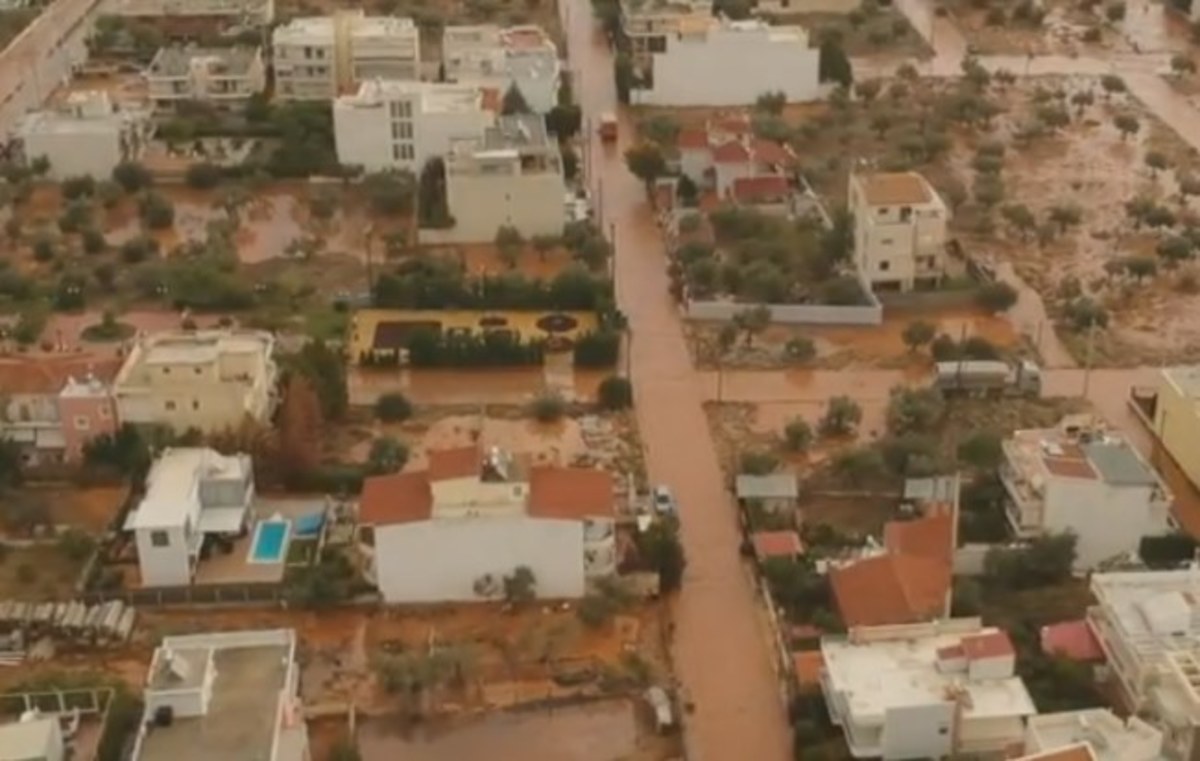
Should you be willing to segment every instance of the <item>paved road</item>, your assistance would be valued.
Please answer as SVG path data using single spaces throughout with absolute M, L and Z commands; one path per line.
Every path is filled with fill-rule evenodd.
M 754 588 L 738 553 L 740 539 L 734 508 L 725 489 L 678 312 L 669 297 L 664 248 L 639 181 L 626 171 L 619 151 L 593 141 L 591 165 L 603 188 L 599 205 L 605 221 L 616 225 L 618 301 L 633 325 L 632 371 L 640 430 L 646 448 L 650 478 L 671 485 L 679 501 L 688 566 L 675 611 L 674 655 L 677 673 L 695 710 L 687 723 L 686 738 L 690 761 L 729 761 L 733 759 L 780 761 L 790 757 L 790 733 Z M 579 78 L 575 86 L 587 118 L 615 108 L 611 53 L 595 32 L 587 0 L 564 0 L 570 64 Z M 632 134 L 632 124 L 622 123 L 623 137 Z

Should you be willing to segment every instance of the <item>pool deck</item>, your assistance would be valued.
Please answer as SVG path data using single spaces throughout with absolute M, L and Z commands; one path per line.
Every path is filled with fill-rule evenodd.
M 250 583 L 280 583 L 284 577 L 287 543 L 280 562 L 254 562 L 250 560 L 255 532 L 253 526 L 248 534 L 235 542 L 232 552 L 228 555 L 215 553 L 198 565 L 193 581 L 194 585 Z M 269 520 L 277 513 L 288 521 L 324 509 L 324 500 L 320 498 L 294 499 L 267 499 L 256 499 L 251 509 L 256 521 Z M 289 531 L 288 543 L 295 539 L 294 531 Z

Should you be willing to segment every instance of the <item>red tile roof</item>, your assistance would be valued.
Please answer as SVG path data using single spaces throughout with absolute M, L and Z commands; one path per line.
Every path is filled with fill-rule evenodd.
M 737 178 L 732 183 L 731 194 L 734 199 L 743 203 L 750 203 L 774 201 L 786 198 L 791 192 L 787 181 L 784 177 L 775 175 L 767 175 L 755 177 Z
M 789 164 L 795 161 L 796 157 L 791 148 L 775 141 L 762 139 L 753 141 L 753 151 L 754 159 L 758 162 L 766 164 L 782 165 Z
M 120 358 L 99 358 L 86 356 L 63 356 L 29 357 L 0 358 L 0 393 L 8 395 L 15 394 L 57 394 L 71 377 L 81 381 L 90 373 L 103 382 L 110 383 L 115 377 L 121 365 Z
M 612 475 L 607 471 L 590 468 L 539 467 L 531 470 L 529 483 L 528 514 L 533 517 L 579 520 L 590 517 L 612 517 L 614 513 L 613 495 L 614 483 Z
M 690 128 L 681 130 L 678 136 L 676 144 L 679 149 L 701 149 L 706 150 L 709 146 L 709 136 L 707 132 L 699 129 Z
M 793 653 L 793 665 L 798 684 L 803 689 L 817 688 L 820 684 L 820 673 L 824 665 L 820 650 L 809 650 Z
M 953 517 L 949 514 L 939 514 L 906 521 L 890 521 L 885 525 L 883 539 L 884 545 L 889 552 L 929 558 L 939 558 L 951 561 L 953 554 Z
M 482 465 L 482 456 L 477 446 L 467 446 L 457 448 L 429 451 L 427 455 L 428 461 L 428 481 L 439 481 L 476 476 L 480 474 Z
M 502 111 L 503 95 L 499 89 L 495 88 L 481 88 L 482 99 L 481 100 L 481 110 L 498 114 Z
M 803 551 L 803 545 L 797 532 L 789 530 L 765 531 L 752 533 L 751 540 L 756 556 L 759 560 L 775 557 L 791 558 L 801 555 Z
M 950 565 L 941 560 L 890 553 L 885 553 L 834 570 L 830 575 L 832 590 L 844 622 L 848 626 L 868 626 L 922 622 L 934 619 L 943 614 L 951 577 Z
M 1048 655 L 1055 655 L 1078 661 L 1096 661 L 1103 660 L 1105 656 L 1092 630 L 1084 620 L 1078 620 L 1043 626 L 1040 632 L 1040 642 L 1042 651 Z
M 961 644 L 965 655 L 968 660 L 977 660 L 987 658 L 1006 656 L 1015 656 L 1015 649 L 1007 633 L 1003 631 L 996 631 L 987 633 L 962 637 Z
M 728 134 L 739 135 L 745 134 L 751 131 L 752 124 L 749 115 L 744 112 L 740 113 L 726 114 L 712 119 L 708 121 L 709 131 L 720 131 Z
M 359 505 L 359 520 L 361 524 L 377 526 L 407 523 L 428 520 L 432 514 L 432 495 L 428 478 L 424 472 L 399 473 L 367 478 L 364 482 Z
M 741 141 L 731 140 L 712 148 L 712 158 L 715 163 L 744 163 L 751 161 L 751 152 Z

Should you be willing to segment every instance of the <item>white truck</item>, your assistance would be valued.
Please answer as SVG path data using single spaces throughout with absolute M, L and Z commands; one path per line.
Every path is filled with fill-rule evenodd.
M 935 387 L 946 396 L 958 395 L 992 397 L 1009 396 L 1021 396 L 1033 398 L 1040 396 L 1042 382 L 1041 369 L 1036 363 L 1024 359 L 1011 362 L 999 360 L 969 360 L 942 362 L 936 363 Z

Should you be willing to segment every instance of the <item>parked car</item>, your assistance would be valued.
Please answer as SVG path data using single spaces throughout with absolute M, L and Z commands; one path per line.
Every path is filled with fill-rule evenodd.
M 660 734 L 665 733 L 674 728 L 675 723 L 671 700 L 666 690 L 658 686 L 652 686 L 645 691 L 645 698 L 654 714 L 656 729 Z
M 653 492 L 653 503 L 655 512 L 662 514 L 672 514 L 676 512 L 677 506 L 671 490 L 668 486 L 660 484 L 654 487 Z

